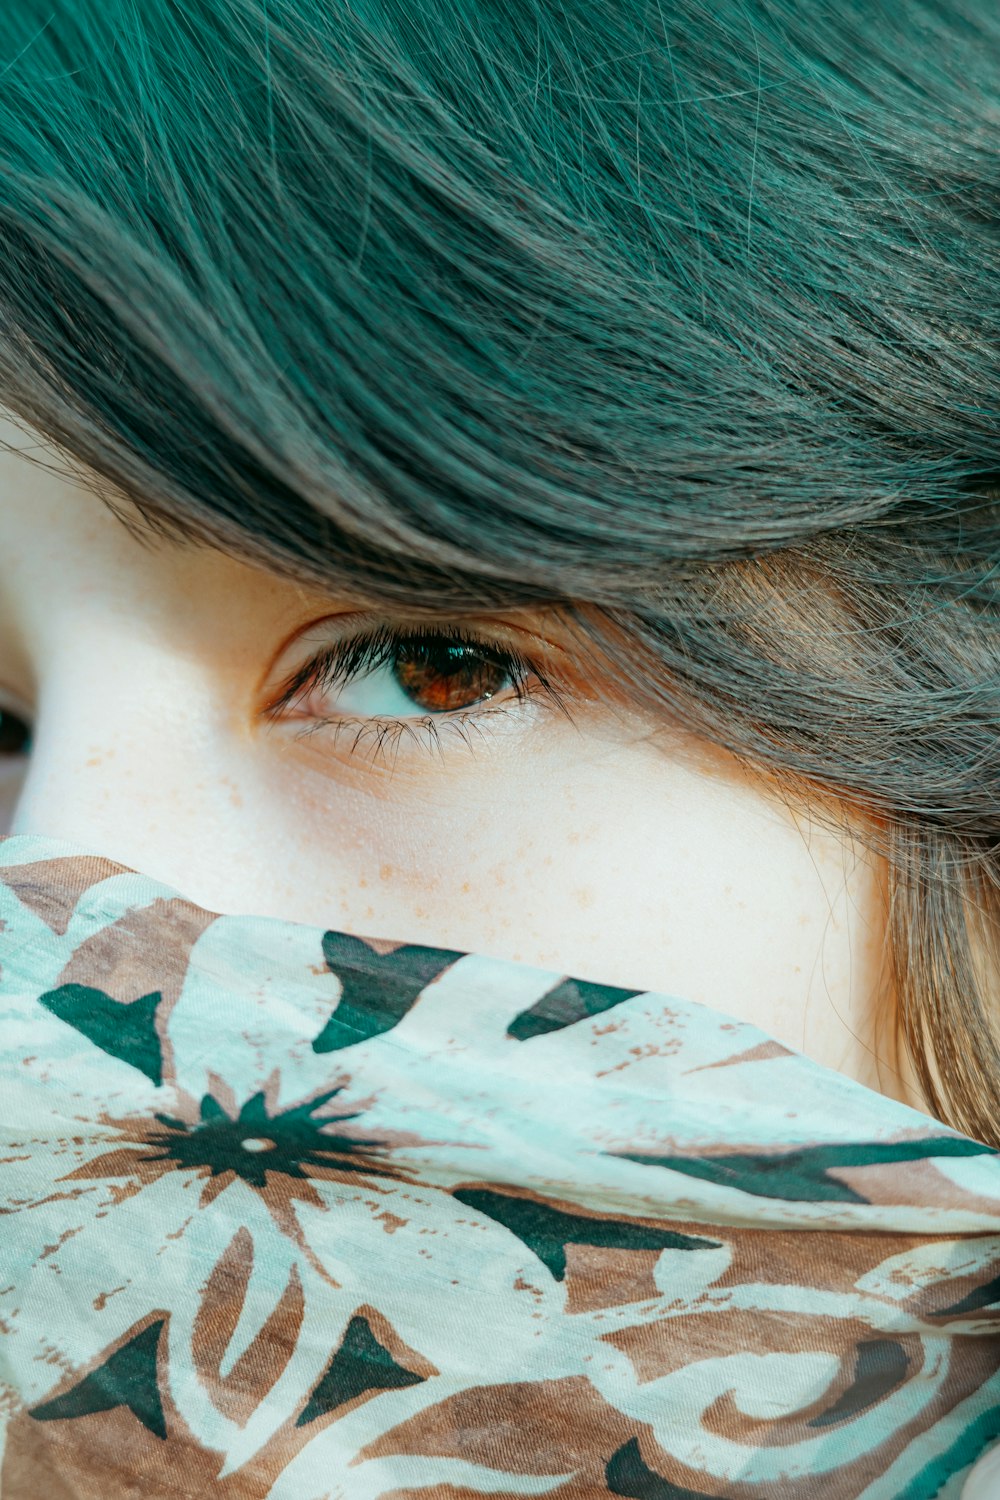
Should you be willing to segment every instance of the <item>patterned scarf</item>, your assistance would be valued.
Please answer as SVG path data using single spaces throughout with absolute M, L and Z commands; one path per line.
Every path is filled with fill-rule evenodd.
M 276 919 L 213 914 L 129 868 L 56 840 L 20 835 L 0 840 L 0 1415 L 6 1426 L 1 1500 L 518 1500 L 529 1495 L 571 1500 L 956 1500 L 970 1466 L 1000 1433 L 1000 1160 L 994 1151 L 781 1046 L 753 1027 L 676 996 L 624 989 L 459 951 L 389 943 Z

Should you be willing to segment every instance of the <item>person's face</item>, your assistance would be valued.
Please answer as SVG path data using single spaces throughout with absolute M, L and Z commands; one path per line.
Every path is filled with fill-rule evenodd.
M 448 680 L 441 655 L 396 657 L 348 684 L 311 689 L 275 718 L 262 711 L 317 648 L 359 633 L 350 606 L 203 547 L 141 544 L 86 488 L 0 450 L 0 709 L 32 724 L 30 754 L 18 753 L 16 717 L 2 737 L 3 832 L 46 834 L 88 846 L 166 883 L 212 911 L 280 917 L 380 938 L 483 953 L 601 982 L 683 996 L 752 1021 L 791 1047 L 897 1098 L 909 1097 L 889 1066 L 876 1067 L 876 1004 L 883 933 L 882 872 L 852 841 L 820 828 L 756 785 L 731 758 L 676 731 L 567 698 L 570 721 L 535 692 L 520 706 L 495 662 L 485 677 L 466 671 Z M 571 677 L 545 633 L 545 614 L 517 613 L 456 623 Z M 29 439 L 0 415 L 0 438 L 27 449 Z M 481 718 L 459 721 L 457 704 L 474 706 L 478 687 Z M 878 1045 L 891 1057 L 888 1025 Z

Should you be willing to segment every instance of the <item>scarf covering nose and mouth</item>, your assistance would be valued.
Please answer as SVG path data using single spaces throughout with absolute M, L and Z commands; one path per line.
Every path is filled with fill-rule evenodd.
M 6 1424 L 1 1500 L 445 1500 L 630 1497 L 636 1500 L 957 1500 L 970 1466 L 1000 1433 L 1000 1157 L 988 1148 L 794 1053 L 751 1026 L 671 995 L 616 988 L 475 954 L 372 940 L 277 919 L 213 914 L 125 866 L 46 837 L 0 839 L 0 1420 Z

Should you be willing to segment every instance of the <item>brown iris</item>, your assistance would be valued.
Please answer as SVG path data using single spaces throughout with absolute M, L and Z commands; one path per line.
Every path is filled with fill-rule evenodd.
M 469 646 L 431 643 L 415 640 L 401 643 L 393 659 L 394 672 L 399 685 L 418 706 L 432 713 L 447 712 L 471 707 L 482 700 L 491 698 L 510 682 L 510 671 L 503 663 L 490 657 L 489 653 Z

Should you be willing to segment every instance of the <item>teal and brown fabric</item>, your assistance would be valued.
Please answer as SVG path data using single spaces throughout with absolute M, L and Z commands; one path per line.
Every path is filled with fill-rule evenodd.
M 0 1500 L 504 1500 L 537 1495 L 566 1500 L 929 1500 L 956 1497 L 970 1465 L 1000 1434 L 1000 1158 L 987 1147 L 796 1055 L 752 1027 L 675 996 L 610 987 L 474 954 L 373 940 L 279 920 L 212 914 L 159 883 L 88 851 L 31 835 L 0 839 L 0 1419 L 6 1425 Z

